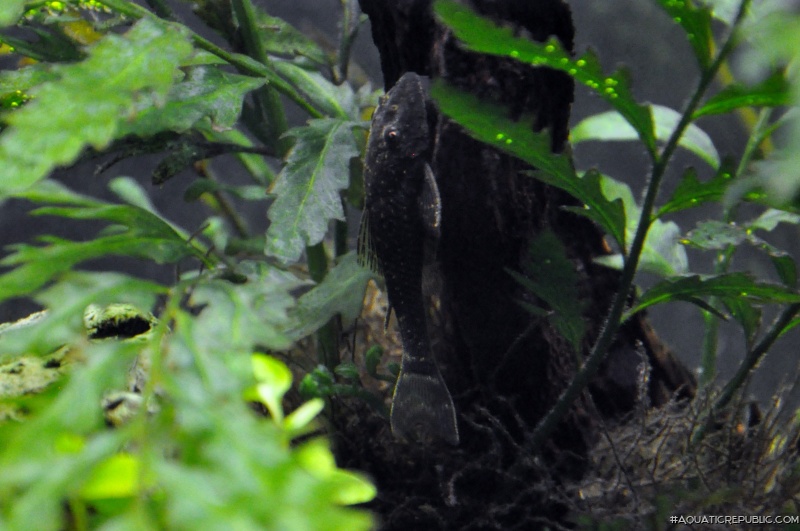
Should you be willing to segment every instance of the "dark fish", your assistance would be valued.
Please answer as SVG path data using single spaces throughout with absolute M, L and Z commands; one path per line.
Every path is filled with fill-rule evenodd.
M 422 280 L 426 249 L 439 233 L 441 210 L 436 180 L 428 164 L 431 148 L 425 93 L 421 78 L 413 73 L 406 73 L 382 99 L 373 116 L 365 160 L 364 176 L 366 192 L 365 208 L 359 247 L 363 259 L 383 274 L 390 304 L 395 312 L 403 344 L 402 366 L 394 392 L 391 414 L 392 432 L 399 437 L 422 441 L 441 439 L 455 445 L 459 440 L 453 401 L 432 355 L 425 317 L 426 313 L 422 292 Z

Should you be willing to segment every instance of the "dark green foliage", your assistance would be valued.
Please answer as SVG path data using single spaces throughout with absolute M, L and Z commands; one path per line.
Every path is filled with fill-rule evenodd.
M 573 266 L 566 256 L 563 244 L 558 239 L 554 233 L 547 231 L 537 237 L 531 244 L 524 275 L 512 272 L 515 278 L 533 295 L 544 302 L 552 310 L 546 313 L 548 319 L 552 324 L 570 343 L 576 353 L 581 351 L 582 340 L 585 332 L 585 324 L 582 313 L 581 302 L 578 296 L 577 282 L 578 278 Z M 530 303 L 522 302 L 528 308 Z M 535 310 L 535 314 L 541 313 Z

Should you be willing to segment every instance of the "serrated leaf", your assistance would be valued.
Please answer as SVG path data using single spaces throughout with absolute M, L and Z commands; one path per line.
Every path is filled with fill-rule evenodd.
M 258 347 L 280 350 L 292 345 L 285 332 L 290 321 L 288 313 L 295 301 L 288 291 L 303 283 L 293 275 L 261 265 L 253 264 L 253 271 L 241 270 L 247 277 L 247 282 L 235 284 L 224 280 L 211 279 L 205 280 L 194 289 L 190 301 L 192 305 L 205 308 L 195 320 L 196 324 L 195 340 L 202 342 L 204 349 L 217 355 L 228 355 L 231 351 L 248 352 Z
M 346 83 L 339 86 L 333 84 L 318 72 L 306 69 L 299 65 L 286 61 L 274 61 L 273 66 L 278 74 L 289 81 L 293 86 L 306 95 L 312 104 L 327 115 L 338 118 L 357 120 L 359 116 L 355 95 L 350 84 Z
M 0 27 L 4 27 L 16 23 L 23 13 L 26 0 L 4 0 L 0 5 Z
M 31 90 L 34 99 L 18 110 L 5 116 L 9 126 L 0 135 L 0 196 L 26 188 L 46 175 L 55 167 L 73 162 L 87 145 L 101 150 L 117 136 L 121 123 L 137 102 L 142 100 L 163 101 L 175 80 L 180 62 L 190 55 L 192 48 L 184 33 L 174 26 L 141 19 L 124 35 L 109 34 L 91 48 L 87 59 L 78 63 L 53 66 L 60 79 L 42 84 Z
M 553 310 L 547 318 L 560 334 L 569 341 L 575 352 L 581 352 L 581 345 L 586 329 L 578 289 L 578 278 L 572 263 L 567 257 L 564 245 L 552 231 L 546 230 L 536 237 L 529 247 L 528 258 L 524 266 L 526 275 L 511 273 L 528 291 L 543 301 Z
M 309 59 L 321 65 L 328 65 L 329 61 L 327 55 L 315 42 L 289 23 L 283 19 L 260 12 L 257 16 L 257 22 L 263 46 L 268 53 L 293 57 L 300 55 Z
M 638 134 L 651 154 L 656 154 L 656 146 L 651 115 L 647 107 L 639 104 L 633 98 L 627 73 L 621 70 L 609 75 L 603 73 L 596 55 L 591 51 L 584 53 L 579 59 L 574 59 L 571 53 L 567 52 L 555 38 L 545 43 L 540 43 L 514 36 L 512 28 L 498 26 L 488 19 L 481 17 L 469 8 L 449 0 L 438 0 L 434 5 L 435 14 L 453 31 L 455 35 L 468 49 L 482 53 L 509 57 L 536 66 L 544 66 L 567 73 L 577 81 L 589 87 L 605 100 L 625 118 Z
M 287 162 L 270 191 L 277 197 L 268 214 L 271 223 L 267 232 L 266 253 L 285 263 L 298 261 L 305 247 L 319 243 L 324 238 L 331 220 L 344 220 L 344 213 L 340 194 L 348 185 L 350 159 L 359 155 L 352 129 L 354 122 L 331 119 L 310 120 L 307 126 L 295 128 L 285 134 L 294 138 L 295 143 L 288 156 Z
M 141 136 L 150 136 L 162 131 L 184 132 L 196 126 L 205 118 L 210 119 L 210 126 L 217 130 L 230 129 L 236 122 L 241 112 L 243 101 L 247 94 L 266 83 L 263 79 L 228 73 L 215 66 L 202 66 L 191 69 L 187 78 L 172 87 L 165 101 L 157 103 L 147 99 L 137 109 L 131 119 L 121 124 L 119 136 L 130 134 Z
M 37 203 L 65 204 L 79 206 L 98 206 L 104 204 L 93 198 L 73 191 L 58 181 L 47 179 L 41 181 L 21 192 L 14 194 L 13 197 L 24 199 Z
M 800 303 L 800 293 L 793 289 L 782 286 L 758 282 L 746 273 L 732 273 L 722 275 L 705 277 L 697 275 L 675 278 L 662 281 L 646 291 L 637 301 L 636 305 L 625 313 L 622 322 L 640 311 L 656 304 L 679 300 L 693 302 L 691 299 L 706 296 L 714 296 L 721 299 L 738 297 L 760 303 Z
M 14 252 L 2 259 L 2 265 L 17 266 L 0 277 L 0 299 L 28 294 L 43 286 L 58 275 L 67 271 L 79 263 L 109 255 L 145 258 L 161 263 L 175 262 L 188 256 L 202 257 L 203 252 L 200 248 L 188 242 L 188 237 L 179 232 L 156 214 L 135 206 L 117 205 L 88 200 L 60 186 L 49 183 L 17 195 L 38 200 L 54 200 L 71 206 L 41 207 L 33 211 L 33 215 L 52 215 L 79 220 L 105 220 L 126 228 L 128 230 L 81 241 L 74 241 L 52 237 L 41 236 L 42 246 L 19 245 L 13 246 Z
M 624 212 L 620 203 L 609 202 L 600 190 L 596 173 L 588 173 L 582 179 L 577 176 L 569 158 L 562 154 L 556 154 L 551 151 L 551 140 L 547 133 L 536 133 L 531 130 L 532 118 L 521 117 L 517 122 L 504 117 L 509 115 L 504 108 L 485 102 L 470 94 L 437 80 L 431 88 L 431 97 L 437 101 L 440 111 L 462 125 L 470 136 L 519 158 L 540 170 L 528 174 L 546 183 L 564 190 L 586 205 L 587 209 L 579 213 L 594 220 L 607 232 L 619 242 L 624 242 Z
M 681 243 L 705 250 L 721 250 L 747 243 L 766 253 L 772 262 L 781 281 L 788 287 L 795 287 L 797 283 L 797 268 L 794 259 L 787 253 L 777 248 L 754 234 L 754 230 L 760 229 L 769 231 L 774 229 L 781 220 L 797 224 L 800 217 L 786 212 L 770 209 L 752 222 L 739 225 L 732 223 L 724 223 L 712 220 L 699 223 L 695 229 L 691 231 L 682 239 Z
M 367 282 L 374 276 L 370 270 L 358 264 L 356 253 L 349 253 L 340 259 L 338 264 L 332 269 L 328 273 L 321 283 L 300 297 L 293 317 L 295 323 L 287 333 L 294 339 L 298 339 L 308 336 L 326 323 L 337 314 L 341 315 L 346 322 L 351 322 L 360 315 Z
M 783 71 L 778 71 L 762 82 L 752 87 L 737 84 L 729 86 L 711 98 L 693 114 L 693 120 L 702 116 L 726 113 L 742 107 L 774 107 L 788 105 L 791 101 L 791 88 Z
M 693 4 L 693 0 L 658 0 L 661 7 L 672 17 L 673 21 L 681 26 L 685 32 L 700 67 L 704 72 L 709 67 L 712 56 L 713 35 L 711 29 L 711 10 L 705 7 L 698 7 Z
M 729 246 L 736 246 L 748 240 L 748 235 L 745 229 L 733 223 L 726 223 L 714 220 L 698 223 L 697 227 L 688 233 L 680 242 L 686 245 L 690 245 L 705 250 L 720 250 L 725 249 Z
M 606 141 L 634 141 L 639 140 L 639 135 L 618 111 L 609 111 L 588 117 L 577 124 L 570 132 L 570 138 L 573 143 L 595 140 Z M 696 125 L 690 124 L 686 129 L 679 141 L 679 145 L 694 153 L 715 169 L 719 167 L 720 161 L 718 153 L 710 137 Z M 664 142 L 668 141 L 679 122 L 681 115 L 672 109 L 659 105 L 648 105 L 651 110 L 655 127 L 655 136 L 658 141 Z
M 4 94 L 19 90 L 25 92 L 36 86 L 46 82 L 58 79 L 58 74 L 51 69 L 49 65 L 37 64 L 36 64 L 12 70 L 5 70 L 0 73 L 0 94 Z
M 584 207 L 564 207 L 568 210 L 593 220 L 615 239 L 620 248 L 625 249 L 632 235 L 626 228 L 631 219 L 635 212 L 629 212 L 625 207 L 624 203 L 618 196 L 612 197 L 606 194 L 603 183 L 608 179 L 595 170 L 588 170 L 579 180 L 563 182 L 560 186 L 556 181 L 537 174 L 533 176 L 549 184 L 563 189 L 584 203 Z
M 691 208 L 706 203 L 721 200 L 732 180 L 732 173 L 728 166 L 727 162 L 723 162 L 714 177 L 706 182 L 699 181 L 696 170 L 692 168 L 687 169 L 683 175 L 671 198 L 656 212 L 656 217 L 660 217 L 666 214 Z

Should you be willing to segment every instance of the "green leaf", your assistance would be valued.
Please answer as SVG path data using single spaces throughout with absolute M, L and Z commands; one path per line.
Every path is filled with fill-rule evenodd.
M 604 75 L 596 55 L 589 50 L 576 60 L 571 53 L 567 52 L 556 39 L 551 39 L 545 44 L 514 36 L 512 28 L 498 26 L 488 19 L 479 16 L 469 8 L 448 0 L 438 0 L 434 5 L 435 13 L 454 33 L 457 38 L 462 41 L 467 48 L 476 52 L 509 57 L 536 66 L 544 66 L 567 73 L 576 80 L 592 89 L 620 113 L 637 132 L 652 156 L 656 154 L 656 146 L 651 114 L 647 106 L 639 105 L 633 98 L 627 73 L 623 71 L 618 71 L 610 75 Z
M 365 478 L 359 474 L 345 470 L 337 469 L 330 474 L 328 480 L 333 489 L 335 502 L 344 505 L 354 505 L 368 502 L 375 498 L 378 489 Z
M 262 402 L 266 405 L 274 419 L 280 423 L 283 418 L 283 410 L 281 402 L 286 392 L 291 388 L 292 376 L 291 372 L 284 363 L 270 356 L 262 354 L 255 354 L 251 357 L 253 373 L 258 383 L 256 387 L 257 393 Z
M 751 230 L 759 230 L 772 231 L 781 223 L 787 223 L 795 225 L 800 224 L 800 215 L 776 209 L 768 209 L 756 219 L 747 224 Z
M 124 35 L 109 34 L 91 48 L 87 59 L 79 63 L 53 66 L 53 71 L 59 76 L 59 80 L 43 83 L 31 91 L 34 99 L 18 110 L 5 116 L 9 125 L 0 135 L 0 196 L 26 188 L 47 175 L 55 167 L 73 162 L 87 145 L 101 150 L 118 135 L 121 124 L 135 108 L 135 103 L 144 100 L 163 101 L 178 74 L 179 63 L 190 54 L 192 49 L 185 35 L 178 27 L 142 19 Z
M 614 238 L 620 248 L 627 249 L 627 243 L 633 235 L 626 227 L 633 220 L 630 216 L 636 213 L 626 208 L 623 201 L 617 196 L 609 196 L 606 191 L 608 184 L 609 178 L 592 169 L 585 172 L 583 176 L 577 180 L 563 181 L 557 181 L 539 173 L 531 173 L 531 175 L 546 183 L 563 189 L 584 203 L 584 207 L 564 207 L 566 209 L 595 221 L 609 234 Z
M 673 21 L 680 25 L 684 30 L 700 67 L 704 72 L 711 64 L 713 39 L 711 28 L 711 10 L 705 7 L 695 7 L 693 0 L 658 0 L 662 8 L 672 17 Z
M 39 237 L 46 245 L 38 246 L 20 244 L 13 247 L 14 251 L 3 259 L 0 263 L 7 266 L 18 266 L 0 277 L 0 300 L 31 293 L 81 262 L 111 255 L 152 259 L 159 263 L 174 263 L 188 256 L 203 257 L 205 250 L 188 241 L 188 237 L 178 231 L 156 214 L 135 206 L 115 205 L 93 201 L 71 192 L 63 186 L 48 183 L 17 195 L 36 200 L 55 201 L 72 205 L 57 207 L 42 207 L 33 211 L 33 215 L 52 215 L 79 220 L 106 220 L 127 229 L 81 241 L 74 241 L 45 236 Z M 131 183 L 124 181 L 116 181 L 121 185 Z
M 367 372 L 370 376 L 375 377 L 377 376 L 377 370 L 384 353 L 383 347 L 379 345 L 372 345 L 367 351 L 365 355 L 365 363 Z
M 748 233 L 744 228 L 732 223 L 725 223 L 720 221 L 712 220 L 698 223 L 697 227 L 688 233 L 680 242 L 686 245 L 690 245 L 705 250 L 720 250 L 725 249 L 729 246 L 737 246 L 748 240 Z
M 359 120 L 359 111 L 351 84 L 345 83 L 339 86 L 333 84 L 318 72 L 310 70 L 291 62 L 275 60 L 272 65 L 278 73 L 300 91 L 308 96 L 310 102 L 319 110 L 332 117 L 355 120 Z
M 315 398 L 304 403 L 287 416 L 284 421 L 284 429 L 293 435 L 300 433 L 306 429 L 311 422 L 325 407 L 325 401 L 319 398 Z
M 80 206 L 98 206 L 104 204 L 93 198 L 75 192 L 59 182 L 54 180 L 46 179 L 37 183 L 29 188 L 13 195 L 13 197 L 24 199 L 37 203 L 41 203 L 62 204 Z
M 665 277 L 685 273 L 688 269 L 688 259 L 684 249 L 680 242 L 680 228 L 673 222 L 664 222 L 656 219 L 651 222 L 639 260 L 638 271 L 649 272 Z M 626 224 L 625 228 L 626 240 L 631 243 L 638 228 L 638 223 L 641 216 L 641 209 L 636 202 L 628 185 L 606 176 L 602 176 L 601 183 L 603 194 L 609 200 L 620 200 L 624 206 Z M 622 269 L 622 256 L 613 255 L 595 258 L 596 262 L 613 268 Z
M 318 440 L 313 440 L 298 448 L 295 456 L 301 464 L 309 473 L 318 478 L 326 480 L 330 485 L 334 494 L 334 499 L 339 503 L 345 505 L 364 503 L 373 499 L 377 493 L 375 487 L 358 474 L 344 470 L 336 468 L 334 459 L 325 442 Z
M 249 352 L 259 347 L 280 350 L 288 347 L 292 344 L 284 332 L 290 322 L 288 313 L 295 301 L 288 291 L 302 284 L 294 275 L 271 268 L 263 264 L 243 264 L 240 272 L 247 274 L 247 282 L 234 284 L 221 279 L 204 279 L 192 292 L 190 304 L 205 308 L 195 320 L 198 327 L 194 339 L 201 341 L 207 351 L 224 356 L 232 351 Z M 252 265 L 252 271 L 247 271 L 246 265 Z
M 260 11 L 257 15 L 261 39 L 265 50 L 269 53 L 291 57 L 302 56 L 312 60 L 320 65 L 329 65 L 330 61 L 325 53 L 312 39 L 283 19 L 270 16 Z
M 616 111 L 609 111 L 585 118 L 574 127 L 570 134 L 570 138 L 573 143 L 593 140 L 608 141 L 635 141 L 639 139 L 639 135 L 623 117 Z M 679 141 L 679 145 L 694 153 L 715 169 L 719 167 L 720 161 L 718 153 L 710 137 L 696 125 L 690 124 L 686 129 Z M 655 127 L 655 136 L 658 141 L 664 142 L 668 141 L 679 122 L 681 115 L 672 109 L 658 105 L 650 105 Z
M 91 473 L 81 489 L 80 495 L 84 500 L 93 501 L 112 498 L 126 498 L 136 496 L 140 490 L 141 470 L 140 462 L 138 458 L 128 453 L 121 453 L 110 457 L 96 466 Z
M 360 315 L 367 282 L 373 277 L 373 273 L 368 269 L 358 264 L 356 253 L 349 253 L 340 259 L 338 264 L 329 272 L 321 283 L 300 297 L 293 315 L 295 324 L 288 331 L 289 336 L 296 340 L 309 335 L 321 327 L 337 314 L 342 316 L 345 322 L 351 322 Z
M 137 181 L 129 177 L 119 177 L 111 180 L 108 185 L 109 189 L 122 200 L 145 211 L 155 215 L 161 219 L 147 192 L 141 187 Z
M 551 141 L 547 133 L 536 133 L 531 130 L 532 117 L 523 117 L 518 121 L 507 120 L 508 113 L 504 108 L 482 101 L 476 97 L 437 80 L 432 87 L 430 96 L 437 101 L 440 111 L 462 125 L 470 136 L 519 158 L 540 170 L 528 174 L 546 183 L 564 190 L 586 205 L 579 213 L 595 221 L 622 245 L 624 241 L 624 212 L 620 203 L 609 202 L 601 192 L 597 172 L 587 172 L 583 179 L 577 177 L 569 157 L 551 152 Z
M 17 22 L 23 13 L 25 4 L 25 0 L 4 0 L 0 5 L 0 27 L 9 26 Z
M 761 324 L 762 314 L 761 309 L 745 298 L 737 297 L 725 297 L 722 302 L 733 317 L 742 327 L 748 347 L 752 344 L 759 330 Z
M 33 87 L 37 86 L 45 82 L 57 80 L 59 76 L 49 65 L 37 64 L 36 64 L 12 70 L 5 70 L 0 73 L 0 94 L 7 94 L 18 90 L 23 92 L 27 92 Z
M 705 277 L 697 275 L 675 278 L 662 281 L 645 292 L 637 301 L 636 305 L 625 313 L 622 319 L 624 321 L 644 309 L 653 305 L 677 300 L 695 302 L 691 299 L 706 296 L 715 296 L 723 300 L 727 298 L 741 298 L 760 303 L 795 303 L 800 302 L 800 293 L 793 289 L 782 286 L 758 282 L 746 273 L 731 273 L 722 275 Z
M 155 102 L 147 99 L 137 109 L 131 120 L 122 124 L 118 136 L 133 134 L 144 137 L 163 131 L 183 132 L 199 125 L 202 120 L 209 118 L 211 128 L 218 130 L 230 129 L 236 122 L 241 112 L 243 100 L 248 93 L 263 85 L 266 80 L 228 73 L 215 66 L 191 68 L 187 78 L 172 87 L 165 102 Z
M 578 289 L 578 278 L 572 263 L 567 257 L 564 245 L 552 231 L 546 230 L 534 239 L 529 248 L 528 258 L 524 265 L 525 275 L 511 272 L 515 279 L 519 282 L 531 293 L 543 301 L 553 310 L 547 318 L 560 334 L 569 341 L 575 352 L 581 352 L 581 345 L 586 329 Z
M 757 219 L 745 224 L 724 223 L 712 220 L 699 223 L 695 229 L 688 233 L 681 243 L 705 250 L 722 250 L 731 247 L 735 248 L 744 243 L 750 244 L 766 253 L 772 262 L 781 281 L 788 287 L 795 287 L 797 283 L 797 266 L 791 255 L 775 247 L 753 233 L 758 229 L 770 231 L 774 229 L 780 221 L 784 221 L 796 224 L 800 221 L 800 216 L 773 209 L 769 209 Z
M 742 107 L 774 107 L 788 105 L 791 101 L 790 85 L 785 76 L 785 72 L 779 70 L 759 84 L 749 87 L 738 84 L 730 85 L 710 99 L 694 113 L 693 120 L 706 115 L 723 114 Z
M 342 362 L 334 368 L 334 373 L 348 380 L 357 381 L 360 375 L 357 366 L 352 362 Z
M 289 154 L 286 165 L 270 191 L 277 197 L 267 214 L 271 222 L 267 234 L 266 253 L 286 263 L 297 261 L 306 246 L 314 245 L 323 240 L 332 219 L 344 220 L 344 213 L 340 194 L 348 185 L 350 159 L 358 156 L 359 152 L 352 129 L 356 123 L 332 119 L 310 120 L 307 126 L 292 129 L 285 134 L 295 139 L 295 144 Z
M 672 196 L 656 213 L 656 217 L 660 217 L 666 214 L 691 208 L 705 203 L 719 201 L 724 195 L 733 175 L 728 163 L 722 163 L 713 178 L 706 182 L 699 181 L 696 170 L 692 167 L 686 170 Z

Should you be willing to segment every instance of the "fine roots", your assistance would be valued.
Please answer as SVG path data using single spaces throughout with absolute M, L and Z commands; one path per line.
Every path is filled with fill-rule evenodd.
M 692 435 L 701 424 L 713 397 L 701 396 L 690 403 L 672 404 L 660 409 L 639 410 L 629 421 L 614 427 L 602 426 L 599 442 L 591 453 L 589 471 L 580 481 L 564 486 L 561 497 L 581 529 L 676 529 L 689 528 L 680 524 L 691 523 L 691 529 L 749 529 L 770 528 L 768 517 L 787 516 L 794 517 L 799 514 L 800 474 L 797 458 L 800 423 L 781 397 L 775 397 L 763 415 L 755 404 L 740 402 L 734 409 L 738 413 L 715 419 L 701 441 L 692 444 Z

